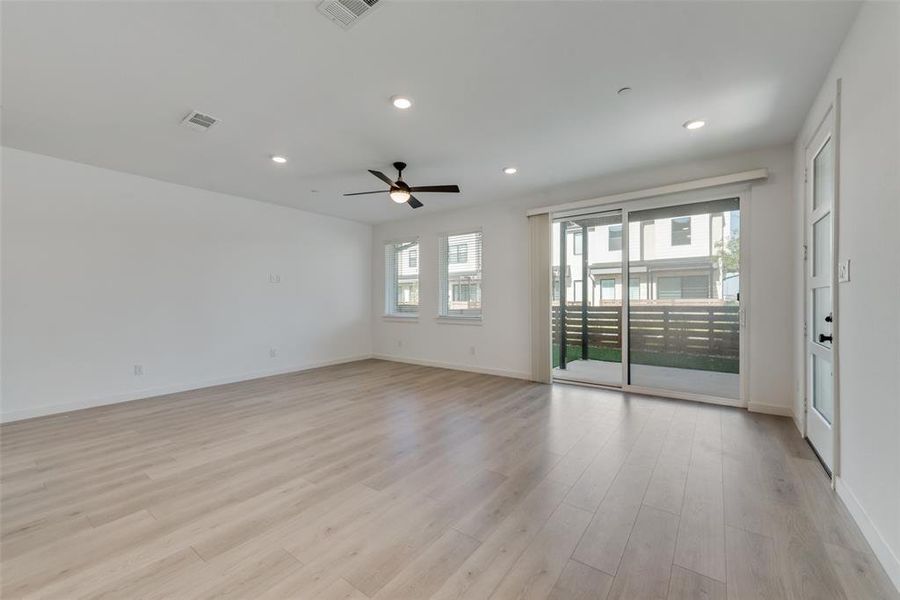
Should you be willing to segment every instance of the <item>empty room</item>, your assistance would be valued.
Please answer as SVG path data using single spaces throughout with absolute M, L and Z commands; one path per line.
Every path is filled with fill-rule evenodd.
M 204 0 L 0 0 L 0 599 L 463 600 L 900 600 L 900 1 L 798 0 Z

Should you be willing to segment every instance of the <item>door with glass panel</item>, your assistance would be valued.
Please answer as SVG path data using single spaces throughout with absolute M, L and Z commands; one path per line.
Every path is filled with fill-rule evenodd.
M 621 211 L 606 211 L 554 219 L 552 234 L 552 342 L 553 378 L 559 380 L 618 386 L 622 385 L 622 317 L 623 295 L 627 287 L 622 277 L 623 235 Z
M 807 149 L 806 179 L 807 191 L 807 269 L 806 282 L 807 304 L 806 334 L 807 358 L 807 436 L 825 466 L 831 471 L 833 460 L 833 424 L 835 415 L 833 385 L 832 327 L 834 319 L 832 307 L 833 265 L 833 205 L 835 189 L 835 158 L 832 132 L 828 118 Z
M 741 323 L 740 300 L 740 201 L 738 197 L 727 197 L 716 200 L 660 206 L 628 211 L 628 383 L 631 388 L 740 401 L 740 337 Z

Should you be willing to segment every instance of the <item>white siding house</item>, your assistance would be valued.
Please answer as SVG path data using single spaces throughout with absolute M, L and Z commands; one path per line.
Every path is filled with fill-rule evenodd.
M 738 272 L 734 265 L 737 261 L 736 254 L 729 261 L 729 254 L 736 253 L 740 226 L 738 210 L 631 221 L 629 225 L 629 297 L 633 300 L 678 300 L 735 301 L 738 289 Z M 597 306 L 607 303 L 620 303 L 623 296 L 623 280 L 621 272 L 623 225 L 619 223 L 603 223 L 585 227 L 585 223 L 570 221 L 565 223 L 565 296 L 567 302 L 581 303 L 585 284 L 587 288 L 587 304 Z M 553 298 L 556 304 L 560 299 L 559 265 L 560 261 L 560 224 L 555 222 L 553 238 L 554 277 Z M 583 237 L 587 233 L 587 274 L 585 270 Z

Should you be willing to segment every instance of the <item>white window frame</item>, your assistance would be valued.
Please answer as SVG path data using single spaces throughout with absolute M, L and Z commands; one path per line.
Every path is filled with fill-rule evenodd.
M 440 323 L 471 325 L 482 325 L 484 311 L 484 231 L 480 228 L 469 228 L 438 233 L 438 284 L 437 288 L 438 300 L 438 314 L 435 320 Z M 475 315 L 455 315 L 446 313 L 447 299 L 451 290 L 447 271 L 450 264 L 449 259 L 449 237 L 459 235 L 467 235 L 480 234 L 480 280 L 479 284 L 481 289 L 480 299 L 481 307 L 479 314 Z M 447 264 L 441 264 L 445 245 L 447 249 Z
M 400 244 L 417 244 L 417 267 L 407 267 L 419 270 L 416 276 L 416 281 L 419 286 L 419 304 L 421 300 L 421 274 L 420 267 L 421 263 L 419 251 L 421 247 L 421 243 L 418 237 L 409 238 L 390 240 L 384 240 L 383 245 L 385 250 L 384 271 L 384 312 L 383 317 L 390 320 L 394 319 L 401 320 L 418 320 L 420 303 L 417 308 L 416 312 L 401 312 L 397 310 L 398 298 L 394 296 L 398 291 L 399 287 L 396 270 L 390 269 L 391 265 L 388 261 L 387 251 L 388 247 L 392 247 L 395 254 L 393 261 L 397 266 L 403 262 L 396 254 L 396 246 Z

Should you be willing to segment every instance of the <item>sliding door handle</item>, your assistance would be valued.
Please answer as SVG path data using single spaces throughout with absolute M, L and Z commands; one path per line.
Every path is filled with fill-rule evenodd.
M 818 336 L 818 342 L 821 343 L 828 342 L 832 342 L 834 336 L 830 335 L 820 334 Z

